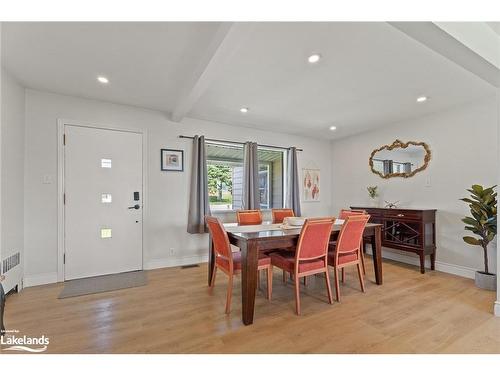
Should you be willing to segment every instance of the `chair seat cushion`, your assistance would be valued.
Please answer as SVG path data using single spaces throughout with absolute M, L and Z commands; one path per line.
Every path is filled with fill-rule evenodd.
M 288 251 L 283 251 L 279 252 L 275 252 L 270 254 L 271 261 L 272 265 L 280 268 L 286 271 L 290 272 L 294 272 L 295 262 L 295 253 Z M 303 260 L 299 262 L 299 273 L 320 269 L 325 267 L 324 260 L 322 259 L 316 259 L 312 260 Z
M 343 264 L 352 262 L 358 260 L 357 252 L 355 250 L 354 252 L 346 253 L 341 253 L 338 260 L 339 264 Z M 328 254 L 328 264 L 334 266 L 335 260 L 335 251 L 330 251 Z
M 241 252 L 237 251 L 239 252 L 232 252 L 234 270 L 241 270 L 242 266 L 242 263 Z M 269 257 L 262 253 L 260 253 L 259 256 L 258 263 L 258 267 L 269 265 L 271 264 L 271 260 Z M 219 256 L 216 260 L 217 265 L 227 270 L 229 270 L 229 263 L 226 259 Z

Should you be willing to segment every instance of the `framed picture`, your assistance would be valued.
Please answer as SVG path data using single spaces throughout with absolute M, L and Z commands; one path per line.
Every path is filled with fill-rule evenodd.
M 303 201 L 308 202 L 318 202 L 320 199 L 320 169 L 308 169 L 304 168 L 303 171 L 302 189 L 303 193 Z
M 165 149 L 161 149 L 161 171 L 184 171 L 184 157 L 183 150 Z

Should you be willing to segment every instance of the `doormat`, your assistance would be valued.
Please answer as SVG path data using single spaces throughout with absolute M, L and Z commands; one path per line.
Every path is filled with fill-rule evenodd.
M 100 293 L 129 288 L 139 287 L 147 285 L 147 276 L 145 271 L 133 271 L 135 272 L 130 272 L 108 275 L 92 277 L 68 281 L 64 282 L 64 288 L 58 298 L 60 299 Z

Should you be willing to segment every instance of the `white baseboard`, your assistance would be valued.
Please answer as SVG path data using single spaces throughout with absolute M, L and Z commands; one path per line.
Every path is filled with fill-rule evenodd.
M 204 263 L 208 262 L 208 255 L 194 255 L 196 256 L 191 256 L 176 258 L 168 258 L 154 259 L 149 261 L 145 263 L 144 269 L 148 270 L 153 269 L 173 267 L 188 265 L 195 264 Z
M 438 261 L 435 262 L 435 267 L 437 271 L 439 271 L 471 279 L 475 279 L 475 274 L 476 270 L 472 268 L 458 265 L 450 264 Z
M 494 307 L 494 315 L 498 317 L 500 317 L 500 301 L 496 301 Z
M 48 284 L 57 283 L 58 281 L 57 272 L 52 272 L 50 273 L 39 274 L 33 275 L 25 275 L 24 279 L 23 280 L 23 286 L 25 287 L 29 287 Z
M 468 267 L 441 262 L 436 260 L 435 265 L 435 270 L 467 278 L 474 279 L 476 270 L 472 268 Z M 419 258 L 391 251 L 382 250 L 382 257 L 388 259 L 400 262 L 417 266 L 420 266 Z M 425 264 L 426 269 L 430 269 L 430 259 L 426 255 Z M 371 254 L 369 248 L 367 252 Z

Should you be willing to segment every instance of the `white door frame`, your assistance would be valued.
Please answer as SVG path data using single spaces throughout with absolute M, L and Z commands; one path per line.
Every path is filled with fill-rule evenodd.
M 57 188 L 58 194 L 57 199 L 58 205 L 57 244 L 58 251 L 57 260 L 57 282 L 63 282 L 65 273 L 64 260 L 64 255 L 65 251 L 64 244 L 65 223 L 64 210 L 64 193 L 65 189 L 64 172 L 65 155 L 64 150 L 64 126 L 68 125 L 98 129 L 137 133 L 142 135 L 142 156 L 143 160 L 142 167 L 142 205 L 143 209 L 142 232 L 142 269 L 144 269 L 144 251 L 147 247 L 147 236 L 145 236 L 145 230 L 149 221 L 148 194 L 147 184 L 148 166 L 148 133 L 146 129 L 133 129 L 115 126 L 93 124 L 61 118 L 57 120 L 57 162 L 58 184 Z

